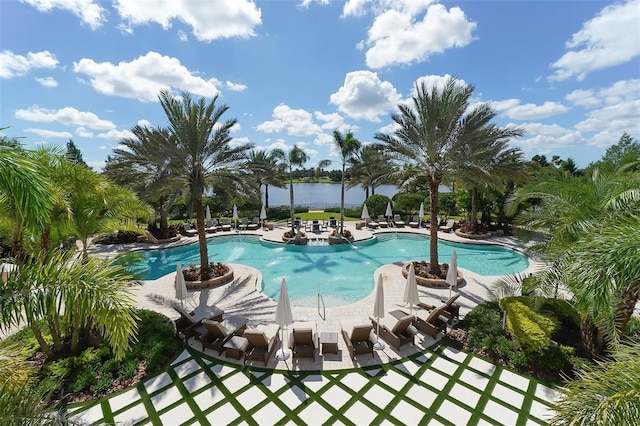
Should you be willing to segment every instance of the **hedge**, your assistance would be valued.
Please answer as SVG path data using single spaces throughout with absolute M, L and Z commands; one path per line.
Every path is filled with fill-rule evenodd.
M 506 325 L 513 338 L 517 340 L 526 352 L 536 352 L 540 353 L 544 351 L 549 347 L 551 340 L 551 335 L 560 325 L 558 321 L 549 317 L 535 312 L 523 303 L 513 297 L 508 297 L 500 300 L 499 305 L 506 313 Z

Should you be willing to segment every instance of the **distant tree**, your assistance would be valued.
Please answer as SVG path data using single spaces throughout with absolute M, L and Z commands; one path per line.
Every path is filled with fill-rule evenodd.
M 398 168 L 393 162 L 389 154 L 375 145 L 363 145 L 352 157 L 349 161 L 350 166 L 349 171 L 352 176 L 346 188 L 351 188 L 359 185 L 365 189 L 365 197 L 368 198 L 369 194 L 369 190 L 371 190 L 371 195 L 375 194 L 375 188 L 382 184 L 387 183 L 393 180 Z
M 272 150 L 274 156 L 285 166 L 289 173 L 290 179 L 289 183 L 291 226 L 291 231 L 294 236 L 295 234 L 295 217 L 294 200 L 293 177 L 293 167 L 298 166 L 300 167 L 308 161 L 308 157 L 302 148 L 295 146 L 285 153 L 283 150 L 277 149 Z
M 252 150 L 249 154 L 249 159 L 247 163 L 247 168 L 258 186 L 259 191 L 264 184 L 265 190 L 265 208 L 269 209 L 269 193 L 268 189 L 270 185 L 280 188 L 286 187 L 285 181 L 284 166 L 278 163 L 278 158 L 273 152 L 267 153 L 262 150 Z
M 611 163 L 615 165 L 621 163 L 636 162 L 640 161 L 640 143 L 630 136 L 628 133 L 624 132 L 617 143 L 608 148 L 602 158 L 596 162 L 590 164 L 588 168 L 591 169 L 600 167 L 603 163 Z M 633 169 L 638 170 L 637 166 Z
M 341 192 L 340 225 L 340 234 L 342 235 L 344 231 L 344 203 L 345 181 L 345 175 L 346 165 L 361 147 L 361 142 L 355 138 L 351 131 L 343 135 L 339 130 L 334 130 L 333 135 L 334 139 L 334 143 L 340 155 L 342 171 L 341 176 Z
M 531 161 L 536 163 L 540 165 L 541 167 L 545 167 L 549 166 L 549 163 L 545 155 L 534 155 L 531 160 Z
M 325 159 L 320 161 L 316 167 L 315 178 L 316 182 L 320 181 L 321 174 L 325 168 L 326 169 L 331 163 L 331 160 Z
M 70 138 L 66 145 L 67 148 L 66 155 L 67 160 L 75 164 L 81 164 L 88 167 L 86 163 L 83 159 L 82 153 L 78 147 L 75 144 Z

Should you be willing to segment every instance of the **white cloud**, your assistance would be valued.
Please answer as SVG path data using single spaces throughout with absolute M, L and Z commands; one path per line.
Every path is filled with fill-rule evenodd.
M 326 5 L 330 4 L 331 0 L 301 0 L 298 6 L 301 8 L 308 8 L 313 2 L 318 3 L 321 5 Z
M 124 31 L 131 32 L 134 26 L 155 23 L 159 24 L 165 29 L 171 28 L 173 19 L 180 21 L 191 27 L 193 35 L 199 40 L 208 42 L 219 38 L 242 37 L 248 37 L 256 35 L 253 28 L 261 24 L 261 11 L 252 0 L 227 0 L 205 1 L 176 0 L 158 1 L 154 2 L 152 8 L 147 1 L 138 1 L 118 0 L 113 4 L 125 22 Z
M 574 76 L 580 81 L 584 79 L 588 73 L 628 62 L 633 58 L 640 55 L 640 31 L 638 31 L 638 23 L 640 19 L 640 0 L 630 0 L 622 4 L 618 3 L 607 6 L 595 17 L 584 24 L 581 30 L 573 34 L 566 47 L 571 50 L 566 53 L 551 66 L 556 69 L 555 73 L 548 78 L 552 81 L 562 81 Z
M 410 97 L 413 97 L 417 95 L 416 88 L 424 84 L 429 91 L 433 87 L 437 88 L 440 91 L 442 91 L 447 81 L 453 77 L 447 73 L 443 76 L 439 75 L 427 75 L 417 78 L 412 88 L 411 92 Z M 456 79 L 458 86 L 466 86 L 467 84 L 465 80 L 461 79 Z
M 321 127 L 313 122 L 312 114 L 302 109 L 292 109 L 288 106 L 284 104 L 280 104 L 273 109 L 272 117 L 275 119 L 271 121 L 266 121 L 258 125 L 256 130 L 268 133 L 284 131 L 293 136 L 308 136 L 323 132 Z
M 551 153 L 553 149 L 577 145 L 585 145 L 585 140 L 579 131 L 572 130 L 564 128 L 556 124 L 549 125 L 535 122 L 517 125 L 525 130 L 525 137 L 516 139 L 510 142 L 513 146 L 519 147 L 528 155 Z M 508 126 L 515 126 L 511 122 Z
M 143 127 L 150 127 L 152 123 L 145 119 L 142 119 L 137 122 L 137 124 L 138 126 Z
M 109 130 L 117 128 L 111 121 L 100 119 L 96 114 L 89 112 L 83 112 L 71 107 L 67 107 L 57 110 L 44 109 L 37 106 L 33 106 L 28 109 L 20 109 L 16 111 L 15 116 L 18 119 L 35 122 L 46 123 L 50 123 L 54 122 L 66 125 L 81 126 L 96 130 Z
M 376 73 L 368 71 L 354 71 L 346 74 L 344 84 L 334 93 L 330 96 L 330 102 L 338 106 L 339 111 L 353 118 L 360 119 L 365 119 L 372 122 L 380 122 L 379 116 L 394 108 L 400 100 L 401 96 L 389 81 L 381 81 Z
M 157 101 L 159 91 L 170 87 L 188 91 L 194 94 L 207 97 L 212 97 L 219 93 L 217 87 L 221 84 L 217 79 L 213 78 L 206 80 L 190 71 L 180 63 L 179 59 L 167 56 L 152 51 L 129 62 L 122 62 L 115 64 L 108 62 L 97 63 L 91 59 L 84 58 L 74 64 L 74 72 L 86 74 L 91 78 L 91 86 L 101 94 L 138 99 L 142 101 Z
M 54 131 L 43 129 L 28 128 L 29 129 L 24 129 L 24 132 L 37 134 L 39 136 L 47 138 L 63 138 L 68 139 L 73 136 L 71 133 L 63 131 Z
M 28 52 L 26 56 L 16 54 L 8 50 L 0 51 L 0 78 L 9 79 L 15 77 L 24 75 L 31 70 L 44 68 L 48 69 L 55 68 L 59 62 L 53 54 L 48 51 L 32 52 Z
M 97 136 L 101 138 L 107 139 L 111 139 L 120 140 L 126 138 L 135 138 L 135 136 L 131 131 L 127 130 L 122 130 L 112 129 L 107 132 L 98 134 Z
M 601 99 L 600 99 L 594 95 L 594 91 L 590 89 L 586 90 L 582 89 L 578 89 L 571 92 L 565 96 L 565 99 L 575 105 L 581 106 L 587 108 L 591 108 L 596 106 L 601 103 Z
M 35 80 L 40 84 L 45 87 L 50 87 L 48 88 L 56 87 L 58 86 L 58 82 L 52 77 L 46 77 L 44 78 L 36 78 Z
M 565 113 L 568 109 L 565 105 L 555 102 L 547 101 L 540 105 L 533 104 L 531 103 L 522 105 L 518 105 L 505 109 L 503 115 L 509 118 L 519 120 L 528 120 L 545 118 L 556 115 Z
M 377 13 L 373 23 L 368 32 L 368 38 L 364 44 L 370 48 L 365 54 L 367 65 L 372 68 L 377 69 L 392 65 L 407 64 L 424 61 L 431 55 L 441 53 L 450 48 L 467 46 L 473 39 L 472 34 L 478 24 L 468 20 L 463 11 L 458 7 L 447 8 L 441 4 L 429 4 L 433 2 L 424 1 L 386 1 L 372 7 L 373 11 L 385 9 Z M 346 10 L 349 5 L 348 14 L 359 15 L 366 5 L 362 2 L 344 5 Z M 343 11 L 343 15 L 347 16 L 347 12 Z
M 247 89 L 247 86 L 243 84 L 235 83 L 228 81 L 224 83 L 226 84 L 225 85 L 229 90 L 234 91 L 241 92 Z
M 89 131 L 83 127 L 79 127 L 75 130 L 75 134 L 79 137 L 82 137 L 89 138 L 93 137 L 93 132 Z
M 280 149 L 284 151 L 285 153 L 289 151 L 293 146 L 288 145 L 283 139 L 279 139 L 269 145 L 268 144 L 265 148 L 269 150 Z
M 344 117 L 337 113 L 333 113 L 325 114 L 319 111 L 314 111 L 314 117 L 318 120 L 325 123 L 321 124 L 322 129 L 332 131 L 336 129 L 342 132 L 346 132 L 350 131 L 355 133 L 359 130 L 359 126 L 349 125 L 344 122 Z
M 183 42 L 187 42 L 188 40 L 188 36 L 184 31 L 180 30 L 178 32 L 178 36 L 179 40 Z
M 68 11 L 80 18 L 83 23 L 87 24 L 93 29 L 99 28 L 106 20 L 107 11 L 96 2 L 92 0 L 19 0 L 31 5 L 41 12 L 49 12 L 53 9 L 59 9 Z
M 314 141 L 314 144 L 323 146 L 332 146 L 334 145 L 334 141 L 333 136 L 325 133 L 324 133 L 317 135 L 317 136 Z
M 623 132 L 638 128 L 638 122 L 640 122 L 640 100 L 637 99 L 633 101 L 615 103 L 593 111 L 588 114 L 586 119 L 576 124 L 575 128 L 584 132 L 592 132 L 608 130 L 618 130 L 619 134 Z

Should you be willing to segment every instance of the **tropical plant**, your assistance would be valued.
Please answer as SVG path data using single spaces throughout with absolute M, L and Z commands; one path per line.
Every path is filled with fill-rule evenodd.
M 325 159 L 319 161 L 317 167 L 316 165 L 315 178 L 316 183 L 320 180 L 321 172 L 331 164 L 331 160 Z
M 301 167 L 308 161 L 308 157 L 302 148 L 295 146 L 286 153 L 280 149 L 274 149 L 272 153 L 286 168 L 289 173 L 290 214 L 291 226 L 291 231 L 292 235 L 295 235 L 295 219 L 294 200 L 293 177 L 293 167 L 296 166 Z
M 278 159 L 273 152 L 267 153 L 262 150 L 252 150 L 249 154 L 249 159 L 247 163 L 247 167 L 260 190 L 263 184 L 265 188 L 265 209 L 269 209 L 269 193 L 268 189 L 270 184 L 278 188 L 282 188 L 286 186 L 284 182 L 284 171 L 282 165 L 278 163 Z
M 200 262 L 203 274 L 209 267 L 205 227 L 205 213 L 202 199 L 206 189 L 219 187 L 230 188 L 243 193 L 250 193 L 254 191 L 249 183 L 243 167 L 239 167 L 246 158 L 247 151 L 252 148 L 253 144 L 241 144 L 231 147 L 230 129 L 238 122 L 235 118 L 220 123 L 222 117 L 229 107 L 225 105 L 216 106 L 217 94 L 208 104 L 203 97 L 195 101 L 189 92 L 183 92 L 180 99 L 175 98 L 169 90 L 163 90 L 158 97 L 169 122 L 169 129 L 173 144 L 168 144 L 165 154 L 171 161 L 171 168 L 175 170 L 184 187 L 186 187 L 195 207 L 197 228 L 199 240 Z
M 377 186 L 394 180 L 397 173 L 397 167 L 392 161 L 390 156 L 386 152 L 375 145 L 369 144 L 363 146 L 349 158 L 349 166 L 350 179 L 347 188 L 349 189 L 359 185 L 365 189 L 365 199 L 374 194 Z
M 135 338 L 137 318 L 134 309 L 134 302 L 129 290 L 136 283 L 121 265 L 110 265 L 108 261 L 95 258 L 82 259 L 73 257 L 73 253 L 64 253 L 58 252 L 46 258 L 31 257 L 17 273 L 10 274 L 6 283 L 0 290 L 0 327 L 7 328 L 18 325 L 24 320 L 33 332 L 44 353 L 49 357 L 62 353 L 68 350 L 73 354 L 77 354 L 86 335 L 93 330 L 97 331 L 110 345 L 116 357 L 121 358 Z M 46 339 L 38 324 L 40 320 L 46 320 L 52 340 L 51 345 Z
M 344 136 L 339 130 L 334 130 L 333 134 L 335 146 L 338 150 L 341 160 L 342 171 L 341 178 L 341 198 L 340 221 L 340 226 L 339 231 L 341 235 L 344 233 L 344 203 L 345 181 L 345 173 L 347 162 L 361 149 L 361 142 L 357 140 L 351 132 L 347 132 Z

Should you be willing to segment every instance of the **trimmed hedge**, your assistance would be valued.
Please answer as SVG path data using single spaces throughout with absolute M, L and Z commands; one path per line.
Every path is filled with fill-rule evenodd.
M 551 341 L 551 336 L 560 325 L 558 320 L 535 312 L 530 308 L 516 298 L 512 297 L 508 297 L 500 300 L 499 305 L 506 313 L 506 324 L 508 329 L 511 334 L 519 343 L 525 351 L 541 353 L 549 348 Z

